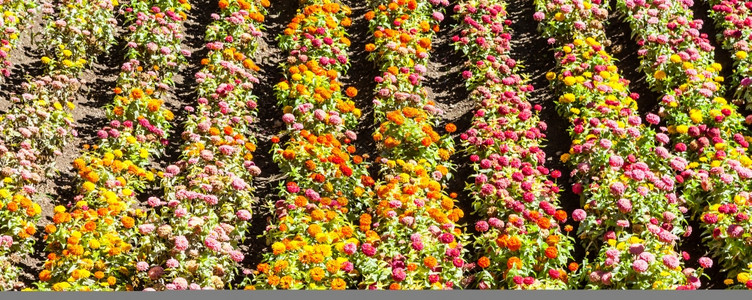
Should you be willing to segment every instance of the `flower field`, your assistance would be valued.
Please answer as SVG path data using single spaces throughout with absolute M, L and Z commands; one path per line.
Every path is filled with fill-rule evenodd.
M 118 291 L 308 289 L 422 290 L 427 289 L 752 289 L 752 126 L 752 2 L 732 0 L 275 0 L 5 0 L 0 11 L 0 291 Z

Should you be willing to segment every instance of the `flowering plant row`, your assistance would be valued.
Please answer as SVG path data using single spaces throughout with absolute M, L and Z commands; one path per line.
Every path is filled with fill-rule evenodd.
M 351 9 L 337 0 L 304 0 L 297 14 L 278 38 L 280 48 L 289 55 L 283 64 L 285 79 L 276 86 L 276 95 L 283 112 L 282 120 L 288 126 L 284 134 L 285 143 L 275 136 L 273 148 L 274 160 L 288 176 L 280 188 L 280 200 L 270 204 L 273 211 L 272 223 L 266 228 L 265 236 L 273 251 L 264 255 L 263 262 L 256 266 L 254 284 L 247 288 L 280 289 L 342 289 L 356 287 L 360 269 L 357 262 L 361 245 L 355 234 L 356 227 L 352 224 L 351 209 L 360 206 L 359 202 L 370 197 L 373 180 L 368 174 L 363 157 L 356 155 L 356 148 L 352 143 L 357 137 L 354 131 L 362 114 L 351 98 L 356 96 L 357 90 L 353 87 L 344 88 L 340 78 L 348 71 L 350 42 L 345 31 L 351 24 Z
M 149 259 L 144 251 L 139 251 L 138 240 L 134 240 L 137 234 L 136 219 L 145 215 L 141 209 L 131 210 L 138 192 L 155 179 L 155 174 L 147 169 L 151 162 L 150 157 L 159 153 L 162 145 L 166 143 L 166 131 L 174 115 L 162 105 L 172 82 L 171 77 L 189 51 L 179 49 L 183 36 L 181 23 L 186 19 L 185 11 L 191 8 L 185 0 L 171 1 L 134 0 L 120 10 L 128 23 L 126 62 L 122 65 L 113 102 L 107 109 L 107 114 L 111 119 L 110 125 L 98 131 L 99 142 L 72 163 L 79 176 L 79 194 L 69 206 L 59 205 L 54 208 L 53 224 L 45 227 L 48 257 L 40 274 L 40 288 L 56 290 L 126 290 L 142 283 L 135 279 L 140 261 Z
M 260 174 L 260 170 L 252 161 L 256 143 L 252 128 L 256 113 L 256 97 L 252 93 L 253 86 L 259 82 L 255 74 L 258 69 L 252 59 L 258 45 L 268 1 L 219 0 L 220 13 L 211 16 L 215 19 L 206 29 L 208 56 L 200 62 L 205 66 L 195 75 L 198 85 L 198 106 L 185 108 L 190 112 L 182 136 L 185 141 L 180 162 L 167 167 L 161 176 L 165 192 L 164 200 L 154 197 L 148 198 L 149 211 L 147 217 L 137 220 L 138 233 L 136 237 L 139 244 L 135 278 L 147 290 L 223 289 L 233 280 L 244 257 L 237 245 L 243 240 L 250 224 L 253 197 L 250 183 L 253 177 Z
M 105 51 L 114 43 L 113 31 L 117 23 L 113 16 L 113 7 L 110 0 L 102 1 L 66 1 L 55 12 L 52 3 L 42 3 L 43 20 L 47 21 L 42 33 L 46 49 L 42 62 L 46 64 L 42 74 L 22 85 L 23 94 L 10 96 L 14 103 L 10 110 L 0 118 L 0 160 L 2 164 L 0 187 L 0 233 L 3 241 L 0 251 L 0 260 L 3 266 L 0 276 L 0 289 L 21 288 L 23 283 L 15 282 L 20 270 L 19 266 L 9 264 L 17 261 L 31 253 L 37 224 L 42 210 L 38 202 L 44 196 L 37 192 L 37 188 L 55 170 L 54 159 L 62 153 L 62 148 L 76 135 L 70 110 L 74 108 L 71 99 L 77 95 L 82 83 L 78 78 L 89 62 L 85 57 L 96 56 Z M 81 22 L 85 18 L 89 21 Z
M 40 1 L 16 0 L 4 1 L 0 13 L 3 13 L 0 17 L 0 80 L 10 76 L 10 69 L 12 65 L 10 58 L 10 53 L 16 46 L 21 31 L 25 30 L 28 24 L 37 14 Z
M 752 222 L 748 219 L 752 211 L 752 198 L 749 192 L 752 184 L 752 160 L 747 153 L 750 139 L 742 123 L 743 119 L 735 105 L 724 100 L 722 86 L 723 78 L 719 76 L 720 64 L 714 62 L 713 48 L 705 35 L 700 33 L 702 20 L 692 20 L 691 1 L 658 0 L 654 1 L 620 1 L 619 9 L 627 16 L 641 48 L 638 52 L 649 82 L 654 89 L 665 94 L 661 99 L 661 113 L 668 126 L 668 132 L 673 135 L 673 150 L 681 157 L 680 164 L 671 163 L 677 174 L 676 178 L 683 189 L 684 199 L 690 204 L 694 214 L 699 215 L 711 250 L 720 260 L 724 268 L 733 276 L 743 267 L 752 262 L 748 239 L 752 233 Z
M 482 219 L 474 224 L 478 234 L 475 239 L 478 256 L 476 266 L 481 268 L 475 276 L 478 288 L 519 288 L 566 289 L 569 285 L 567 268 L 571 272 L 577 271 L 578 263 L 566 264 L 572 259 L 573 239 L 564 233 L 572 230 L 572 225 L 562 226 L 567 219 L 567 212 L 557 209 L 559 188 L 548 176 L 559 177 L 559 171 L 551 171 L 544 166 L 546 156 L 540 146 L 545 136 L 546 123 L 539 119 L 537 112 L 541 109 L 540 105 L 532 106 L 526 97 L 533 88 L 519 73 L 521 66 L 509 56 L 511 39 L 505 1 L 489 0 L 471 0 L 461 2 L 454 9 L 461 24 L 461 34 L 453 38 L 456 46 L 467 56 L 469 69 L 463 73 L 477 108 L 469 131 L 461 135 L 465 149 L 469 153 L 475 173 L 472 177 L 475 182 L 467 187 L 473 197 L 475 211 Z
M 422 85 L 434 34 L 439 31 L 438 23 L 445 18 L 439 6 L 447 6 L 449 1 L 374 0 L 369 2 L 374 9 L 364 16 L 370 21 L 370 29 L 374 37 L 374 43 L 365 45 L 370 57 L 376 64 L 382 75 L 375 78 L 377 83 L 374 107 L 375 120 L 379 126 L 373 137 L 380 154 L 375 160 L 381 165 L 381 180 L 375 186 L 376 197 L 367 204 L 371 211 L 360 216 L 360 231 L 365 237 L 361 250 L 369 258 L 362 263 L 363 286 L 372 289 L 450 289 L 460 285 L 464 271 L 468 266 L 464 259 L 466 237 L 456 223 L 465 213 L 455 206 L 455 200 L 445 192 L 445 182 L 451 177 L 449 157 L 454 151 L 452 139 L 435 131 L 436 116 L 443 112 L 429 99 Z M 452 123 L 445 127 L 451 134 L 456 128 Z
M 716 25 L 721 31 L 717 37 L 721 46 L 725 49 L 734 53 L 733 59 L 735 64 L 732 86 L 735 87 L 734 103 L 738 105 L 746 104 L 746 108 L 752 108 L 752 70 L 752 57 L 747 57 L 750 50 L 749 40 L 752 35 L 752 16 L 749 11 L 752 6 L 752 2 L 748 1 L 732 0 L 707 0 L 712 7 L 710 11 L 710 15 L 715 21 Z
M 571 121 L 570 135 L 573 144 L 568 153 L 562 155 L 561 159 L 573 167 L 572 176 L 580 181 L 573 186 L 574 193 L 581 195 L 583 209 L 574 210 L 572 218 L 580 223 L 578 232 L 588 249 L 600 249 L 593 262 L 585 261 L 583 271 L 590 288 L 685 289 L 699 288 L 700 284 L 696 271 L 682 266 L 686 258 L 676 252 L 676 244 L 680 236 L 686 234 L 683 203 L 676 194 L 672 167 L 683 167 L 685 161 L 672 155 L 664 146 L 669 142 L 668 137 L 645 126 L 637 113 L 636 94 L 629 92 L 628 81 L 622 78 L 610 55 L 604 49 L 605 38 L 604 23 L 608 14 L 604 3 L 578 0 L 555 0 L 551 1 L 536 1 L 538 9 L 534 17 L 541 21 L 540 28 L 551 44 L 555 44 L 555 54 L 558 65 L 557 71 L 546 75 L 560 95 L 556 103 L 559 113 Z M 657 116 L 650 116 L 647 122 L 654 122 Z

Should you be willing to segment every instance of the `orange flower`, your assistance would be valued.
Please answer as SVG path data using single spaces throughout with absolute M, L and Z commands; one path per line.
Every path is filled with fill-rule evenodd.
M 121 222 L 124 227 L 129 229 L 134 227 L 135 223 L 135 220 L 132 218 L 128 216 L 124 216 L 123 218 L 122 216 Z
M 575 272 L 579 267 L 579 264 L 575 262 L 571 262 L 568 266 L 568 268 L 571 272 Z
M 376 46 L 374 44 L 370 43 L 368 43 L 367 45 L 366 43 L 365 49 L 367 52 L 371 52 L 374 51 Z
M 511 257 L 507 262 L 507 268 L 510 269 L 514 268 L 515 266 L 517 269 L 521 269 L 522 268 L 522 264 L 521 260 L 517 257 Z
M 480 266 L 482 268 L 486 268 L 490 266 L 490 261 L 488 257 L 484 256 L 478 260 L 478 266 Z
M 519 238 L 515 236 L 512 236 L 507 242 L 507 248 L 511 251 L 517 251 L 519 250 L 521 246 L 521 242 Z
M 142 90 L 139 88 L 134 88 L 131 92 L 130 94 L 132 98 L 137 99 L 138 99 L 142 98 L 144 94 Z
M 437 264 L 437 259 L 431 256 L 427 257 L 426 257 L 423 262 L 426 267 L 430 269 L 434 268 Z
M 455 124 L 451 123 L 447 123 L 445 127 L 446 131 L 450 133 L 454 133 L 456 130 L 457 129 Z
M 44 270 L 40 272 L 39 277 L 40 281 L 45 282 L 49 281 L 51 278 L 51 272 L 48 270 Z
M 557 210 L 554 215 L 554 217 L 557 221 L 562 222 L 564 222 L 567 218 L 567 212 L 563 210 Z
M 545 251 L 545 254 L 548 258 L 553 259 L 557 257 L 558 256 L 558 252 L 556 248 L 554 247 L 547 247 Z
M 545 229 L 546 229 L 550 228 L 551 224 L 551 223 L 549 219 L 545 217 L 542 217 L 537 220 L 537 224 L 540 228 Z
M 369 11 L 365 14 L 364 18 L 369 21 L 373 19 L 375 16 L 375 12 L 373 11 Z
M 332 290 L 343 290 L 346 288 L 346 284 L 344 280 L 340 278 L 336 278 L 332 280 L 331 284 Z
M 324 270 L 318 267 L 316 267 L 310 271 L 311 277 L 314 281 L 321 281 L 325 275 L 325 274 Z
M 346 95 L 351 98 L 356 96 L 358 92 L 358 90 L 354 87 L 348 87 L 346 90 Z

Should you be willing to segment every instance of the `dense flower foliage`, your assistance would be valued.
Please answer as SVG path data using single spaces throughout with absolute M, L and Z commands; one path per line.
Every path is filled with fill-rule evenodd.
M 51 4 L 45 1 L 27 0 L 12 0 L 8 1 L 3 1 L 0 11 L 3 14 L 0 17 L 0 80 L 10 76 L 10 70 L 12 63 L 10 53 L 16 47 L 20 33 L 28 26 L 31 21 L 38 13 L 40 3 L 49 8 Z
M 636 94 L 629 92 L 628 81 L 622 78 L 613 58 L 605 50 L 604 45 L 607 41 L 603 30 L 608 13 L 603 3 L 578 0 L 536 1 L 539 10 L 534 17 L 541 22 L 541 31 L 554 46 L 558 69 L 546 75 L 560 96 L 556 102 L 559 113 L 571 121 L 570 135 L 574 144 L 560 159 L 573 167 L 572 174 L 578 181 L 572 188 L 575 194 L 581 195 L 583 208 L 572 212 L 573 219 L 580 222 L 578 233 L 589 249 L 600 249 L 596 259 L 582 263 L 589 288 L 689 289 L 701 286 L 695 270 L 683 267 L 683 256 L 676 251 L 678 238 L 687 233 L 684 204 L 676 192 L 672 166 L 686 162 L 672 155 L 664 146 L 669 142 L 667 134 L 657 133 L 645 125 L 637 113 Z M 652 116 L 646 120 L 652 123 L 658 117 Z
M 752 64 L 752 57 L 749 57 L 750 47 L 750 40 L 752 37 L 752 16 L 749 12 L 752 7 L 752 1 L 728 0 L 707 0 L 711 7 L 710 14 L 716 22 L 716 26 L 720 31 L 717 37 L 720 45 L 725 49 L 733 53 L 732 59 L 734 60 L 734 74 L 732 80 L 732 88 L 735 88 L 734 103 L 738 105 L 746 105 L 747 108 L 752 108 Z
M 3 241 L 0 247 L 0 262 L 2 266 L 0 276 L 0 289 L 19 288 L 22 284 L 15 282 L 20 270 L 19 266 L 11 265 L 30 253 L 36 239 L 37 225 L 42 210 L 38 202 L 45 196 L 36 190 L 55 170 L 54 159 L 62 153 L 62 149 L 76 134 L 71 113 L 74 106 L 71 101 L 78 93 L 83 83 L 79 79 L 83 70 L 89 66 L 91 58 L 107 50 L 114 42 L 114 33 L 117 23 L 113 16 L 113 6 L 110 0 L 95 1 L 72 0 L 56 6 L 49 2 L 42 3 L 41 9 L 45 23 L 42 34 L 45 55 L 41 60 L 44 65 L 42 74 L 22 84 L 23 94 L 11 96 L 13 105 L 7 113 L 0 117 L 0 178 L 0 235 Z M 6 18 L 12 18 L 13 14 L 6 14 Z
M 483 0 L 462 1 L 454 9 L 457 18 L 462 22 L 460 35 L 453 38 L 457 47 L 467 56 L 469 69 L 463 73 L 477 109 L 474 114 L 471 129 L 461 135 L 465 149 L 469 155 L 474 169 L 473 182 L 468 188 L 474 199 L 474 209 L 481 219 L 475 223 L 476 234 L 475 241 L 478 255 L 476 266 L 481 269 L 476 275 L 477 288 L 525 288 L 563 289 L 568 287 L 568 271 L 577 271 L 577 263 L 567 264 L 572 258 L 573 240 L 565 232 L 571 231 L 571 226 L 563 227 L 568 217 L 566 212 L 557 208 L 559 187 L 550 179 L 559 177 L 559 171 L 552 171 L 544 166 L 546 156 L 541 148 L 547 125 L 538 116 L 541 106 L 532 104 L 526 99 L 533 88 L 520 73 L 522 66 L 509 56 L 511 35 L 505 7 L 507 1 Z
M 664 118 L 673 142 L 672 147 L 678 156 L 671 165 L 677 172 L 676 178 L 682 189 L 683 198 L 691 206 L 693 213 L 699 215 L 710 250 L 720 261 L 731 277 L 752 262 L 752 252 L 749 247 L 749 237 L 752 231 L 752 222 L 748 219 L 752 211 L 752 196 L 749 192 L 752 187 L 752 161 L 748 153 L 750 138 L 736 106 L 723 98 L 723 78 L 719 74 L 722 66 L 714 61 L 714 53 L 706 35 L 700 32 L 702 20 L 692 18 L 692 1 L 659 0 L 653 1 L 619 1 L 619 9 L 626 14 L 641 47 L 638 53 L 649 82 L 654 89 L 664 94 L 660 100 L 661 108 L 660 115 Z
M 149 212 L 147 217 L 137 220 L 138 260 L 136 264 L 136 278 L 146 290 L 225 289 L 236 275 L 244 256 L 238 246 L 243 240 L 250 224 L 253 198 L 251 183 L 253 176 L 260 175 L 260 170 L 252 161 L 256 145 L 252 124 L 255 120 L 257 103 L 252 88 L 259 82 L 255 75 L 259 68 L 252 59 L 258 45 L 268 1 L 219 0 L 220 13 L 212 16 L 215 21 L 206 28 L 208 56 L 201 61 L 203 67 L 196 75 L 198 98 L 198 106 L 185 108 L 190 113 L 182 136 L 185 141 L 180 162 L 167 167 L 162 173 L 165 198 L 150 197 L 147 201 Z
M 183 26 L 190 4 L 182 0 L 172 1 L 134 0 L 120 9 L 128 24 L 126 61 L 122 66 L 114 91 L 113 103 L 106 110 L 111 123 L 97 132 L 99 140 L 72 163 L 79 177 L 78 194 L 69 206 L 59 205 L 54 208 L 53 224 L 45 228 L 48 256 L 40 275 L 40 288 L 56 290 L 127 290 L 140 283 L 134 278 L 143 254 L 133 248 L 139 246 L 134 239 L 138 231 L 135 219 L 144 216 L 142 209 L 132 209 L 137 193 L 157 178 L 150 169 L 151 157 L 159 154 L 166 141 L 166 132 L 174 116 L 164 105 L 164 99 L 170 88 L 175 71 L 190 53 L 180 48 Z
M 449 136 L 440 134 L 434 128 L 436 116 L 443 113 L 428 96 L 422 84 L 434 35 L 439 31 L 438 24 L 444 17 L 440 6 L 448 6 L 448 1 L 386 0 L 374 0 L 369 2 L 374 9 L 366 14 L 375 43 L 365 45 L 382 76 L 376 77 L 376 97 L 373 101 L 375 118 L 378 128 L 372 136 L 379 152 L 376 162 L 380 165 L 381 180 L 374 187 L 376 195 L 368 205 L 372 212 L 360 215 L 359 226 L 364 239 L 360 250 L 368 259 L 359 266 L 363 275 L 362 288 L 375 289 L 448 289 L 459 287 L 466 265 L 464 258 L 466 237 L 456 223 L 465 213 L 455 206 L 455 200 L 445 192 L 445 183 L 451 178 L 449 157 L 454 152 L 453 141 Z M 448 123 L 446 131 L 454 131 L 454 125 Z
M 362 114 L 351 99 L 359 92 L 353 87 L 344 87 L 340 80 L 350 66 L 347 52 L 350 45 L 345 29 L 351 25 L 351 9 L 337 0 L 301 0 L 301 8 L 279 38 L 279 47 L 289 55 L 283 64 L 285 79 L 276 86 L 276 95 L 283 112 L 282 120 L 287 126 L 282 138 L 274 137 L 273 155 L 281 170 L 288 175 L 278 194 L 281 199 L 272 204 L 273 220 L 264 233 L 272 249 L 257 267 L 253 285 L 247 288 L 282 289 L 342 289 L 356 287 L 359 271 L 355 261 L 361 244 L 356 237 L 351 210 L 370 197 L 373 180 L 368 174 L 363 157 L 356 154 L 356 148 L 352 143 L 357 137 L 354 131 Z

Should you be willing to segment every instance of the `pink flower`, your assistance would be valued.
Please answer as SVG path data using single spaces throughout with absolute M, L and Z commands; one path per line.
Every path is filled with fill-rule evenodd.
M 625 191 L 626 188 L 624 184 L 620 182 L 615 182 L 610 185 L 610 190 L 613 195 L 618 196 L 622 195 Z
M 236 213 L 236 214 L 241 220 L 246 221 L 250 220 L 252 216 L 252 214 L 247 210 L 241 210 Z
M 646 121 L 651 124 L 656 125 L 659 123 L 660 123 L 660 117 L 654 114 L 650 113 L 646 116 Z
M 405 277 L 407 277 L 407 275 L 403 269 L 402 268 L 392 269 L 392 278 L 395 281 L 399 282 L 405 280 Z
M 218 251 L 221 249 L 221 243 L 215 239 L 210 237 L 209 237 L 207 238 L 206 238 L 204 243 L 206 247 L 213 251 L 217 252 Z
M 295 116 L 289 113 L 287 113 L 283 115 L 282 118 L 283 121 L 288 124 L 291 124 L 295 122 Z
M 670 269 L 675 269 L 680 265 L 680 261 L 679 260 L 676 256 L 670 255 L 664 255 L 662 258 L 664 265 Z
M 367 256 L 370 257 L 374 256 L 376 253 L 376 248 L 375 248 L 369 243 L 363 243 L 361 247 L 362 252 Z
M 186 279 L 181 277 L 179 277 L 174 279 L 173 284 L 175 284 L 177 290 L 186 290 L 188 287 L 188 283 Z
M 454 241 L 454 237 L 452 234 L 448 233 L 445 233 L 441 235 L 439 239 L 442 243 L 447 244 L 451 243 Z
M 176 259 L 172 258 L 171 258 L 166 261 L 166 266 L 169 268 L 175 268 L 179 267 L 180 264 L 179 263 Z
M 645 272 L 648 269 L 649 265 L 646 261 L 639 259 L 638 259 L 633 262 L 632 267 L 636 272 L 641 273 Z
M 489 226 L 487 222 L 482 220 L 475 223 L 475 229 L 480 232 L 486 232 L 489 228 Z
M 707 257 L 701 257 L 698 261 L 701 267 L 706 269 L 711 268 L 712 268 L 713 264 L 713 260 Z
M 174 246 L 175 250 L 180 251 L 184 251 L 188 248 L 189 244 L 189 243 L 186 237 L 181 235 L 176 237 L 174 243 L 175 244 Z
M 543 12 L 537 11 L 539 12 L 535 12 L 533 15 L 534 20 L 538 21 L 542 21 L 545 17 L 545 14 Z
M 357 250 L 357 246 L 353 243 L 347 243 L 343 248 L 344 252 L 349 255 L 350 255 L 354 254 Z
M 243 261 L 244 257 L 244 256 L 240 251 L 234 250 L 229 252 L 229 254 L 232 260 L 239 263 Z
M 136 264 L 136 266 L 137 270 L 143 272 L 148 270 L 149 268 L 149 264 L 145 262 L 141 261 Z
M 572 214 L 572 219 L 577 222 L 583 221 L 586 218 L 587 214 L 584 210 L 580 209 L 576 209 Z

